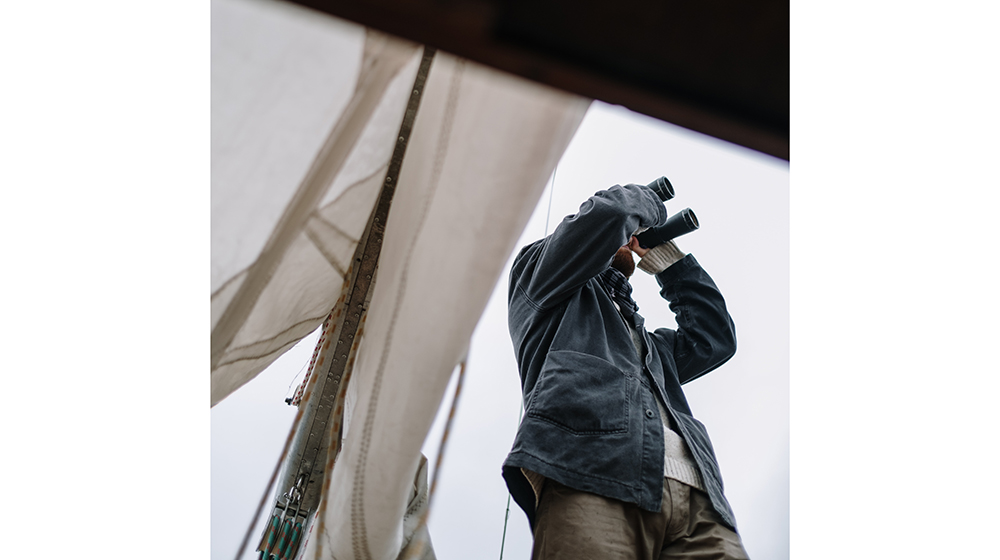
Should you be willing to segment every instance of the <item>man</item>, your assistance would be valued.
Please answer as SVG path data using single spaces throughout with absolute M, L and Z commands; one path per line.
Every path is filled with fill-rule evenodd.
M 681 385 L 715 369 L 735 354 L 735 329 L 720 292 L 692 255 L 683 255 L 671 241 L 645 251 L 632 233 L 663 224 L 668 216 L 662 202 L 651 188 L 631 184 L 597 192 L 547 237 L 521 249 L 510 272 L 508 323 L 522 382 L 525 415 L 502 472 L 512 495 L 526 513 L 534 533 L 533 559 L 617 559 L 746 558 L 731 509 L 723 494 L 721 476 L 707 432 L 688 407 Z M 634 269 L 633 252 L 640 256 L 639 268 L 656 275 L 663 296 L 676 316 L 678 328 L 648 332 L 632 298 L 628 278 Z

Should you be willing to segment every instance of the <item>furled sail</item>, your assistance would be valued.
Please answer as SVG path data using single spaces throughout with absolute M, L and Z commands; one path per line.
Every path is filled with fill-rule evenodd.
M 212 0 L 212 322 L 211 401 L 213 405 L 253 378 L 278 356 L 320 325 L 340 298 L 357 247 L 384 182 L 421 58 L 421 47 L 304 9 L 271 0 Z M 403 544 L 403 519 L 420 459 L 420 450 L 454 367 L 460 358 L 501 271 L 547 180 L 586 111 L 590 101 L 515 78 L 440 52 L 431 65 L 396 184 L 364 327 L 353 362 L 342 449 L 329 477 L 313 533 L 306 536 L 301 558 L 393 559 Z

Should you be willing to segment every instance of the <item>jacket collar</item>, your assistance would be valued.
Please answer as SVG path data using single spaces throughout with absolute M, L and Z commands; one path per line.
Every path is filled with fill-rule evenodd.
M 631 297 L 632 287 L 625 275 L 616 269 L 609 267 L 598 275 L 598 279 L 607 290 L 625 317 L 632 317 L 638 309 L 638 306 Z

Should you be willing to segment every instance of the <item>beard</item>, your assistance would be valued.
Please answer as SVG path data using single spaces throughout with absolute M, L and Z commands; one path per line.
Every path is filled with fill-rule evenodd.
M 611 267 L 624 274 L 626 278 L 630 278 L 634 272 L 635 266 L 631 250 L 627 247 L 624 246 L 619 248 L 615 254 L 611 263 Z

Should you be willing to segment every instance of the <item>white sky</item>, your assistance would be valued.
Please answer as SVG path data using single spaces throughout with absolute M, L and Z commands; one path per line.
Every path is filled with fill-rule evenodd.
M 1000 524 L 1000 456 L 996 452 L 1000 366 L 997 359 L 1000 269 L 997 263 L 1000 124 L 998 65 L 1000 5 L 962 0 L 942 6 L 875 1 L 835 5 L 795 0 L 791 3 L 791 423 L 791 559 L 980 558 L 996 553 L 992 536 Z M 0 338 L 4 352 L 0 417 L 6 487 L 0 521 L 20 538 L 4 541 L 11 557 L 69 558 L 83 554 L 101 532 L 113 527 L 114 545 L 100 547 L 104 559 L 211 557 L 211 429 L 208 393 L 210 188 L 209 3 L 49 3 L 9 2 L 0 6 L 0 60 L 6 85 L 0 109 L 0 247 L 5 271 L 0 298 Z M 688 198 L 698 191 L 678 181 L 678 202 L 697 209 L 704 227 L 682 245 L 700 256 L 731 298 L 742 283 L 717 277 L 728 260 L 715 254 L 721 245 L 698 246 L 719 222 Z M 735 495 L 740 468 L 719 457 L 743 530 L 750 530 L 745 500 Z M 707 420 L 717 446 L 734 422 Z M 750 315 L 738 314 L 743 359 Z M 496 549 L 486 540 L 476 558 L 490 558 Z M 730 385 L 721 369 L 705 379 Z M 700 401 L 694 407 L 703 418 L 710 412 Z M 490 531 L 502 521 L 499 515 L 485 523 Z M 447 540 L 435 535 L 443 555 Z
M 739 351 L 724 367 L 686 387 L 692 410 L 709 428 L 722 468 L 727 490 L 749 553 L 756 558 L 787 558 L 788 543 L 788 164 L 612 106 L 594 103 L 556 170 L 549 230 L 594 192 L 617 183 L 646 183 L 663 174 L 670 178 L 678 196 L 666 205 L 671 213 L 690 206 L 698 215 L 703 228 L 678 241 L 680 247 L 696 255 L 722 289 L 737 326 Z M 507 492 L 499 473 L 516 431 L 520 402 L 517 372 L 506 324 L 506 276 L 508 263 L 473 337 L 468 370 L 429 523 L 439 560 L 456 560 L 499 554 Z M 282 403 L 290 384 L 308 362 L 315 338 L 310 339 L 212 410 L 213 558 L 232 558 L 283 445 L 295 410 Z M 634 295 L 650 328 L 675 324 L 653 278 L 640 271 L 633 277 Z M 513 503 L 503 556 L 526 559 L 530 554 L 531 537 L 524 513 Z M 516 248 L 544 236 L 551 181 Z M 433 465 L 451 392 L 425 445 L 425 453 Z

